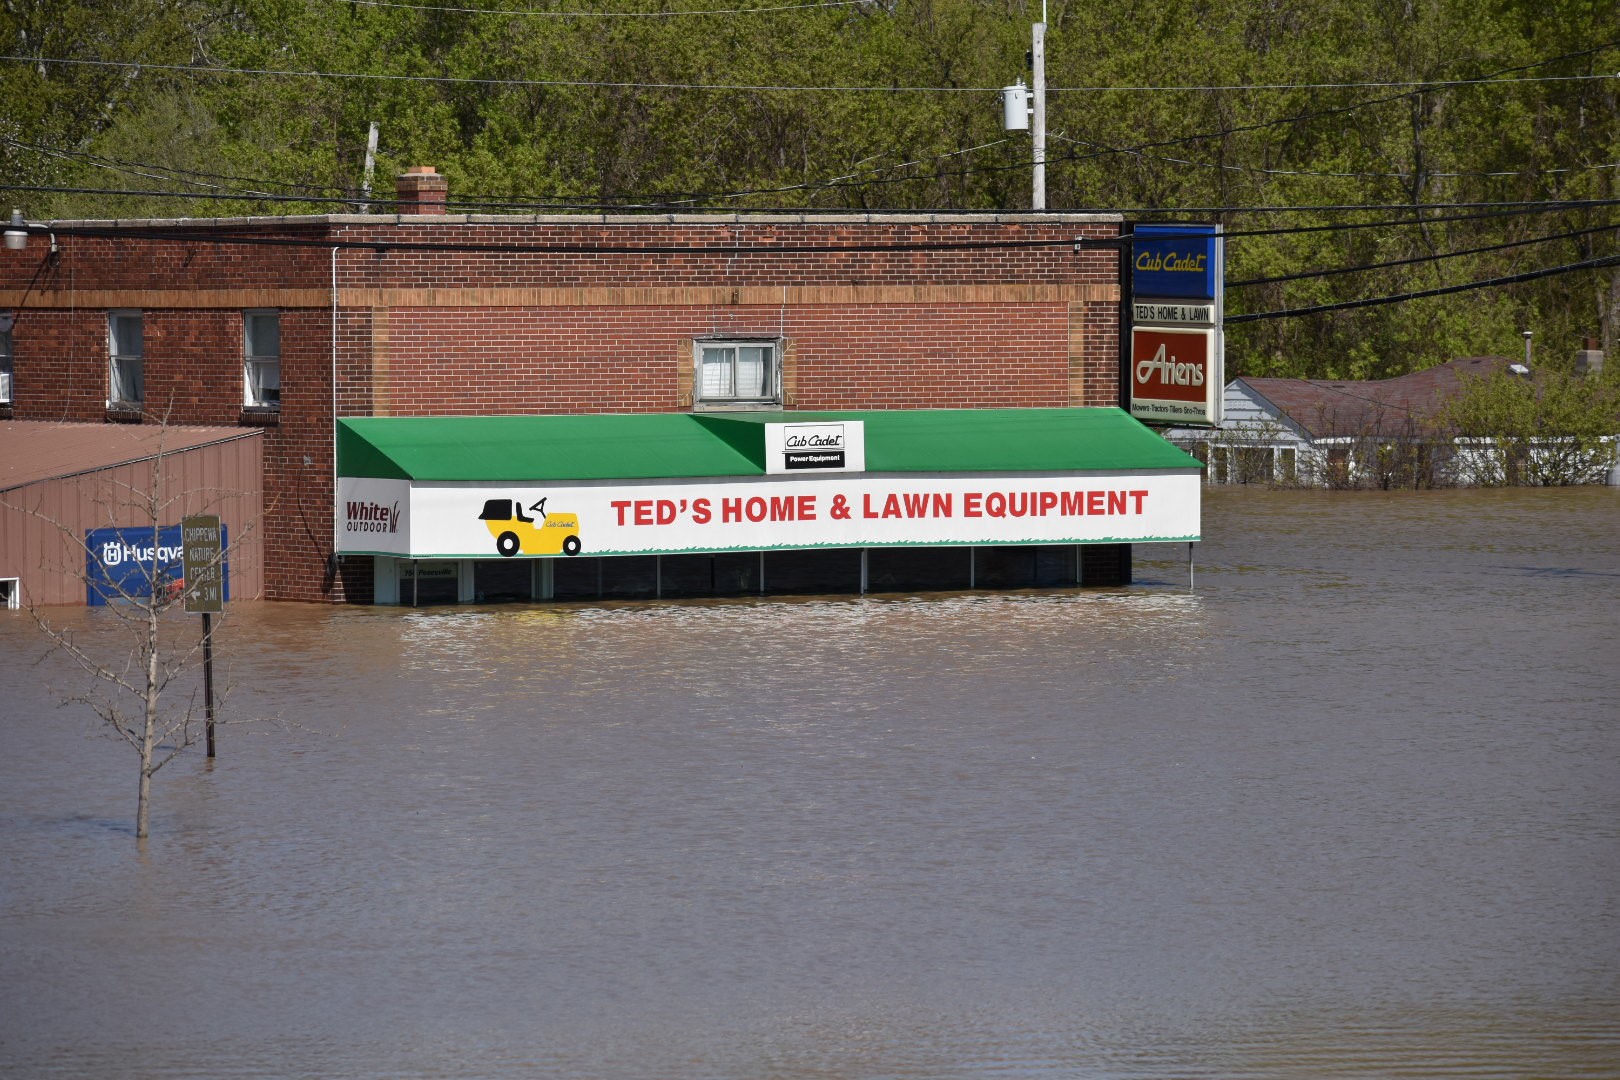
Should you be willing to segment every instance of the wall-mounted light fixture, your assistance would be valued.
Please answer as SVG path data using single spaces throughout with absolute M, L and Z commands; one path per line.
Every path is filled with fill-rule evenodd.
M 44 226 L 31 226 L 24 217 L 20 209 L 14 208 L 8 225 L 4 232 L 4 249 L 16 251 L 26 250 L 32 229 L 44 231 Z M 49 242 L 48 255 L 52 258 L 58 255 L 59 249 L 55 232 L 46 231 Z
M 20 209 L 13 209 L 8 229 L 4 233 L 4 245 L 7 250 L 25 250 L 28 242 L 27 224 Z

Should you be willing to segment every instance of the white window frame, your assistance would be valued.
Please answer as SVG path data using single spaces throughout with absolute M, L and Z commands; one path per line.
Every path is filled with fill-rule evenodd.
M 0 314 L 0 405 L 11 404 L 13 400 L 14 364 L 14 351 L 13 334 L 14 314 L 8 312 Z
M 727 337 L 695 339 L 693 345 L 693 408 L 702 409 L 780 407 L 782 403 L 782 340 L 778 338 Z M 760 393 L 739 392 L 736 385 L 738 349 L 767 349 L 764 364 L 765 384 Z M 706 391 L 705 368 L 707 355 L 731 349 L 731 393 Z
M 108 312 L 108 406 L 134 405 L 138 406 L 144 404 L 144 313 L 139 310 L 117 309 Z M 139 332 L 138 351 L 127 352 L 128 341 L 121 341 L 117 328 L 121 320 L 133 320 Z M 132 397 L 120 395 L 119 389 L 130 385 L 126 370 L 124 379 L 120 378 L 121 369 L 127 369 L 132 363 L 135 369 L 134 387 L 140 396 Z
M 279 410 L 281 381 L 280 310 L 254 309 L 243 312 L 243 351 L 244 407 Z M 268 319 L 276 321 L 276 351 L 274 355 L 256 354 L 252 351 L 254 340 L 252 325 L 255 319 Z M 273 368 L 274 375 L 274 398 L 268 397 L 262 392 L 268 388 L 263 378 Z
M 1277 446 L 1276 451 L 1276 477 L 1279 483 L 1286 484 L 1297 484 L 1301 478 L 1301 464 L 1298 448 L 1290 446 Z
M 0 609 L 16 610 L 20 608 L 21 587 L 19 578 L 11 577 L 9 578 L 0 578 Z

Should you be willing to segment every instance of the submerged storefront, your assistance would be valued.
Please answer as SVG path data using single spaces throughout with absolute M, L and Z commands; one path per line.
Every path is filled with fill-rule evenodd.
M 1130 545 L 1199 540 L 1199 463 L 1115 408 L 347 418 L 338 424 L 335 547 L 340 554 L 374 557 L 376 602 L 415 604 L 509 600 L 1123 584 L 1129 581 Z

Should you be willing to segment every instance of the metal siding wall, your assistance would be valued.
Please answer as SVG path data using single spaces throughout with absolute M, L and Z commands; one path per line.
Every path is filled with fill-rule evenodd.
M 152 462 L 140 462 L 73 477 L 36 483 L 0 495 L 0 577 L 20 577 L 24 603 L 43 605 L 82 604 L 86 602 L 84 533 L 91 528 L 150 524 L 147 497 L 152 478 Z M 231 600 L 263 598 L 262 483 L 262 436 L 256 435 L 178 452 L 166 457 L 158 510 L 159 524 L 176 524 L 187 514 L 218 514 L 230 532 Z

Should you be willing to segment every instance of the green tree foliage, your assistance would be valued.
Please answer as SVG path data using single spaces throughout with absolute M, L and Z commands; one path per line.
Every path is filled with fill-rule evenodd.
M 33 217 L 332 212 L 359 206 L 368 125 L 379 124 L 378 187 L 408 165 L 433 164 L 449 176 L 458 208 L 476 211 L 625 207 L 672 209 L 1015 209 L 1029 206 L 1029 136 L 1001 131 L 997 88 L 1023 76 L 1037 7 L 1013 0 L 862 0 L 837 6 L 730 0 L 163 0 L 0 0 L 0 30 L 14 59 L 0 62 L 7 102 L 0 145 L 17 187 L 94 188 L 122 195 L 18 191 Z M 1228 244 L 1229 314 L 1258 313 L 1443 289 L 1620 252 L 1620 211 L 1603 205 L 1532 214 L 1487 214 L 1466 203 L 1620 198 L 1620 18 L 1611 0 L 1160 0 L 1134 5 L 1056 2 L 1047 8 L 1048 206 L 1121 211 L 1142 219 L 1218 220 L 1237 236 Z M 1597 333 L 1614 356 L 1620 339 L 1620 270 L 1611 266 L 1409 302 L 1233 325 L 1227 339 L 1234 374 L 1383 378 L 1463 355 L 1512 352 L 1523 327 L 1560 358 Z M 97 60 L 114 66 L 63 65 L 44 60 Z
M 1620 429 L 1620 379 L 1610 374 L 1598 378 L 1570 373 L 1549 373 L 1532 378 L 1501 372 L 1485 379 L 1469 379 L 1444 412 L 1441 420 L 1474 449 L 1466 459 L 1469 482 L 1481 484 L 1524 484 L 1546 486 L 1601 482 L 1615 462 L 1615 435 Z

